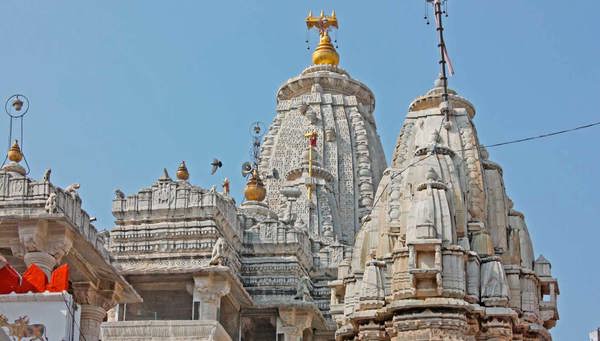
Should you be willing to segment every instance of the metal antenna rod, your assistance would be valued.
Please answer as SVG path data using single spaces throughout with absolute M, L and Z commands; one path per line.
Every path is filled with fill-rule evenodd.
M 436 29 L 438 33 L 439 42 L 438 46 L 440 50 L 440 61 L 439 61 L 441 72 L 441 79 L 443 87 L 443 91 L 442 96 L 443 102 L 449 103 L 448 101 L 449 97 L 448 92 L 448 84 L 446 68 L 447 61 L 446 60 L 446 48 L 443 33 L 442 11 L 441 4 L 441 0 L 426 0 L 429 2 L 433 2 L 434 13 L 436 20 Z M 448 121 L 449 110 L 446 106 L 443 110 L 445 116 L 445 120 Z

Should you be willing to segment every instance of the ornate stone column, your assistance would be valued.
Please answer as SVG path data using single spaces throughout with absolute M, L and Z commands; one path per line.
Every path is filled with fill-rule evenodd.
M 76 303 L 80 304 L 81 316 L 79 324 L 81 333 L 80 336 L 80 341 L 99 341 L 100 325 L 103 321 L 107 311 L 114 306 L 115 302 L 114 297 L 117 290 L 113 283 L 107 284 L 107 289 L 97 287 L 92 282 L 76 282 L 72 284 Z
M 100 326 L 106 314 L 104 308 L 93 305 L 87 304 L 81 304 L 80 337 L 80 341 L 95 341 L 99 340 Z
M 200 302 L 200 306 L 198 320 L 210 320 L 219 321 L 219 311 L 221 300 L 221 298 L 229 293 L 231 289 L 231 285 L 227 279 L 209 275 L 204 276 L 198 276 L 194 277 L 194 287 L 193 298 L 194 302 Z

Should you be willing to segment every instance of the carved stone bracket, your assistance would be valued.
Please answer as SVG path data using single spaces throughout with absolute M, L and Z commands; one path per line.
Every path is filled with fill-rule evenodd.
M 218 320 L 218 315 L 217 313 L 220 306 L 221 298 L 222 297 L 230 293 L 231 289 L 231 283 L 225 278 L 209 275 L 205 276 L 194 276 L 194 286 L 193 297 L 195 302 L 201 302 L 199 314 L 199 319 L 204 320 Z
M 279 316 L 283 324 L 283 326 L 279 329 L 285 334 L 286 340 L 298 341 L 302 340 L 302 336 L 305 329 L 310 328 L 312 324 L 314 316 L 313 317 L 313 312 L 299 309 L 294 307 L 281 307 L 279 310 Z

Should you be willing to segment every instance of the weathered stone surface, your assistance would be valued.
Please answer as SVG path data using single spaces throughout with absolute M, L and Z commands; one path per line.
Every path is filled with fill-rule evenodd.
M 385 171 L 376 194 L 377 202 L 357 235 L 349 269 L 340 272 L 336 281 L 330 281 L 332 316 L 337 325 L 336 339 L 341 340 L 355 339 L 376 340 L 551 340 L 548 329 L 553 327 L 559 317 L 555 302 L 559 293 L 556 279 L 552 278 L 550 262 L 541 256 L 534 262 L 532 243 L 522 214 L 514 210 L 505 190 L 501 167 L 489 160 L 487 151 L 480 147 L 472 119 L 475 113 L 473 105 L 450 90 L 451 109 L 446 122 L 441 110 L 441 88 L 436 87 L 412 103 L 398 139 L 390 168 Z M 371 299 L 374 286 L 372 263 L 366 262 L 367 250 L 376 249 L 376 260 L 392 260 L 382 286 L 389 289 L 384 304 L 365 306 L 362 302 Z

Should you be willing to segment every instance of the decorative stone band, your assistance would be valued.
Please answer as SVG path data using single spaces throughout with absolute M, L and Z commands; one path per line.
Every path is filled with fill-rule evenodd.
M 442 102 L 442 94 L 435 94 L 430 92 L 427 95 L 418 97 L 409 105 L 409 111 L 411 112 L 423 110 L 433 108 L 437 108 Z M 455 94 L 450 94 L 449 96 L 450 102 L 452 107 L 457 108 L 465 108 L 468 114 L 471 119 L 475 116 L 475 108 L 473 104 L 466 99 L 462 97 Z
M 171 321 L 152 320 L 148 321 L 130 321 L 108 322 L 102 324 L 102 341 L 140 340 L 166 340 L 170 339 L 183 340 L 216 340 L 231 341 L 231 339 L 220 323 L 216 321 L 196 320 L 185 321 L 181 320 Z
M 373 108 L 375 101 L 374 96 L 370 89 L 362 83 L 351 78 L 347 72 L 336 66 L 330 65 L 317 65 L 306 68 L 299 76 L 289 79 L 286 83 L 281 86 L 277 92 L 277 100 L 287 100 L 305 93 L 309 92 L 313 84 L 320 84 L 324 92 L 329 92 L 340 93 L 351 96 L 356 96 L 360 102 L 369 105 Z
M 328 182 L 332 182 L 334 179 L 333 175 L 327 170 L 321 167 L 313 166 L 312 169 L 312 177 L 323 179 Z M 308 166 L 301 166 L 303 167 L 296 168 L 289 171 L 286 175 L 286 180 L 291 181 L 295 180 L 301 177 L 303 173 L 308 173 Z

